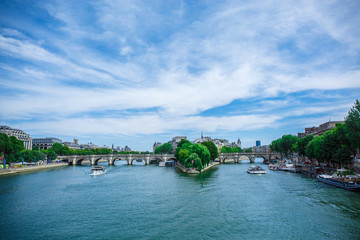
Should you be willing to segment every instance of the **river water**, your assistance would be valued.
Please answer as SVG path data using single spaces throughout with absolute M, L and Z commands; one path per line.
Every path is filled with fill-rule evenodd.
M 269 172 L 265 175 L 250 175 L 245 172 L 251 163 L 229 164 L 219 165 L 199 175 L 186 175 L 170 167 L 144 166 L 139 165 L 127 166 L 121 160 L 114 166 L 106 166 L 108 172 L 100 176 L 89 176 L 90 166 L 73 166 L 13 176 L 0 176 L 0 239 L 303 239 L 360 239 L 360 193 L 355 193 L 323 184 L 300 174 L 281 172 Z

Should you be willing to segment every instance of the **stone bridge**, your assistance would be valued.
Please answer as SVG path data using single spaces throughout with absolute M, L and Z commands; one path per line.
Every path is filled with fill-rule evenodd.
M 219 155 L 217 159 L 214 161 L 217 161 L 221 163 L 232 162 L 238 163 L 240 161 L 246 160 L 250 160 L 251 164 L 255 162 L 255 158 L 262 158 L 265 160 L 281 159 L 281 155 L 278 153 L 261 152 L 257 152 L 255 153 L 219 153 Z
M 91 165 L 97 165 L 99 161 L 107 161 L 109 166 L 110 165 L 114 165 L 115 160 L 126 160 L 128 165 L 132 165 L 133 161 L 136 160 L 140 161 L 144 161 L 146 165 L 150 164 L 152 162 L 166 162 L 170 160 L 176 160 L 174 154 L 106 154 L 104 155 L 81 155 L 63 156 L 59 156 L 58 155 L 57 160 L 62 161 L 68 161 L 69 165 L 80 165 L 84 161 L 89 161 Z
M 170 160 L 176 160 L 175 155 L 173 154 L 107 154 L 105 155 L 82 155 L 62 156 L 58 156 L 56 160 L 63 161 L 67 161 L 71 165 L 80 165 L 84 161 L 88 161 L 92 165 L 97 165 L 99 161 L 107 161 L 109 165 L 114 165 L 114 162 L 118 160 L 126 160 L 128 165 L 132 165 L 134 160 L 140 161 L 144 161 L 146 166 L 147 165 L 153 162 L 166 162 Z M 266 160 L 280 159 L 280 154 L 276 153 L 271 153 L 266 152 L 262 153 L 219 153 L 218 159 L 214 160 L 221 163 L 232 162 L 238 163 L 239 161 L 248 160 L 252 163 L 255 161 L 255 158 L 260 157 Z

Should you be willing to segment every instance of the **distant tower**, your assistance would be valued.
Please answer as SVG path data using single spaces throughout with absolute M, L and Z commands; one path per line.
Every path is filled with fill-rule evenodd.
M 239 138 L 238 137 L 237 145 L 240 149 L 241 147 L 241 142 Z
M 201 139 L 203 139 L 203 131 L 201 131 Z
M 257 140 L 256 142 L 256 146 L 261 146 L 261 144 L 260 140 Z
M 74 138 L 74 143 L 78 145 L 78 139 Z
M 114 144 L 112 144 L 112 148 L 114 151 Z

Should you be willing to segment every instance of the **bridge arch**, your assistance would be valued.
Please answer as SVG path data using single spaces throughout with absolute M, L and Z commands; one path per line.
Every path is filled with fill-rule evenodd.
M 74 163 L 76 164 L 74 165 L 83 165 L 81 164 L 85 161 L 88 161 L 90 159 L 82 158 L 77 158 L 79 159 L 75 159 Z M 91 160 L 90 163 L 91 165 Z
M 131 162 L 130 166 L 131 165 L 133 165 L 135 164 L 133 164 L 135 160 L 136 164 L 135 165 L 146 165 L 146 161 L 145 158 L 141 157 L 136 157 L 130 160 Z M 140 163 L 145 163 L 143 164 L 138 164 Z
M 98 165 L 98 164 L 100 160 L 105 160 L 101 157 L 99 158 L 94 159 L 93 163 L 91 164 L 94 165 Z
M 161 158 L 155 157 L 150 159 L 149 160 L 149 164 L 158 164 L 163 160 Z
M 115 158 L 110 161 L 110 165 L 115 165 L 115 161 L 117 161 L 123 163 L 124 160 L 126 162 L 126 164 L 118 164 L 121 165 L 128 165 L 128 160 L 123 157 L 117 157 Z

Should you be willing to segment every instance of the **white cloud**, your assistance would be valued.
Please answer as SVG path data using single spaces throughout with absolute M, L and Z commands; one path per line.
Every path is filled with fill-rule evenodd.
M 7 102 L 0 109 L 1 119 L 20 119 L 39 116 L 52 116 L 55 121 L 32 123 L 28 126 L 44 131 L 56 128 L 65 132 L 71 131 L 101 133 L 111 133 L 111 126 L 120 134 L 162 133 L 174 129 L 198 129 L 236 131 L 241 129 L 265 128 L 292 114 L 299 116 L 308 113 L 320 113 L 337 110 L 344 106 L 341 102 L 332 108 L 317 106 L 280 113 L 276 116 L 264 116 L 271 109 L 282 106 L 290 107 L 291 100 L 265 101 L 263 108 L 254 110 L 259 115 L 251 115 L 224 117 L 198 117 L 202 111 L 229 104 L 235 100 L 260 99 L 277 96 L 281 93 L 291 93 L 316 89 L 325 90 L 360 88 L 360 73 L 358 64 L 352 59 L 359 55 L 359 31 L 356 25 L 359 16 L 342 6 L 339 12 L 331 7 L 342 5 L 341 2 L 273 1 L 265 3 L 261 1 L 214 3 L 199 13 L 191 23 L 187 21 L 186 1 L 168 15 L 155 3 L 131 1 L 105 1 L 93 4 L 91 13 L 62 1 L 55 5 L 48 3 L 46 7 L 50 14 L 63 24 L 59 30 L 64 36 L 30 40 L 19 30 L 6 28 L 0 37 L 1 55 L 28 62 L 15 67 L 5 62 L 1 62 L 1 69 L 8 73 L 1 78 L 0 86 L 14 90 L 11 95 L 0 95 L 0 102 Z M 139 110 L 156 108 L 152 115 L 123 117 L 78 119 L 73 116 L 132 109 Z M 329 46 L 330 50 L 311 57 L 304 56 L 319 37 L 337 43 L 338 49 Z M 290 50 L 282 51 L 280 46 L 286 47 L 287 41 L 293 41 L 298 54 Z M 345 59 L 339 65 L 334 61 L 339 58 Z

